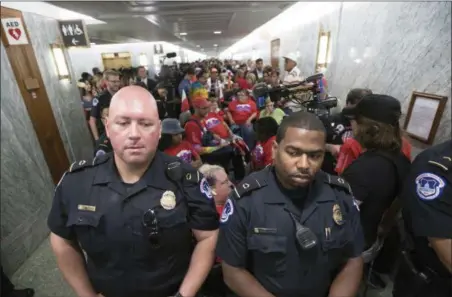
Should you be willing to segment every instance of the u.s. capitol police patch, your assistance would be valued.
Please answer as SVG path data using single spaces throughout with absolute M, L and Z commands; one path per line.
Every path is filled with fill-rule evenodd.
M 200 190 L 208 199 L 212 199 L 213 196 L 212 193 L 210 186 L 205 178 L 203 177 L 200 183 Z
M 234 212 L 234 207 L 232 201 L 229 199 L 228 199 L 225 204 L 220 218 L 220 223 L 226 223 L 229 219 L 229 218 Z
M 92 101 L 92 106 L 94 106 L 94 107 L 98 105 L 99 101 L 97 98 L 94 98 Z
M 433 200 L 440 196 L 445 186 L 445 182 L 442 178 L 435 174 L 429 173 L 423 173 L 418 175 L 415 181 L 416 185 L 416 192 L 419 198 L 423 200 Z

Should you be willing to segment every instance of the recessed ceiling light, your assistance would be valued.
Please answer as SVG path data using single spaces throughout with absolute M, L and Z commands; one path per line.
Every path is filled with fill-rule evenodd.
M 196 47 L 200 47 L 200 45 L 196 45 Z
M 216 47 L 219 45 L 215 44 L 212 46 Z
M 188 34 L 184 32 L 183 32 L 178 34 L 181 36 L 186 36 Z
M 96 43 L 92 42 L 91 41 L 90 45 L 96 45 Z
M 212 33 L 217 34 L 221 34 L 223 32 L 221 31 L 215 31 Z

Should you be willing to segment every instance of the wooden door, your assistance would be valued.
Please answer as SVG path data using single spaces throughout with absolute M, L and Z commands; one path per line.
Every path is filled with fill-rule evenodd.
M 2 25 L 2 42 L 5 47 L 15 77 L 30 118 L 32 122 L 36 134 L 54 183 L 57 184 L 63 174 L 69 167 L 69 162 L 52 110 L 31 42 L 27 29 L 20 11 L 3 7 L 1 9 L 1 19 L 10 18 L 18 18 L 22 21 L 24 32 L 21 34 L 25 34 L 28 39 L 28 44 L 13 45 L 9 43 L 6 31 Z M 52 51 L 49 44 L 49 52 Z

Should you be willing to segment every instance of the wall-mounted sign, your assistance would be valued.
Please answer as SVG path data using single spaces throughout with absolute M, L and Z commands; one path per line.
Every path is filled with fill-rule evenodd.
M 27 37 L 21 18 L 2 18 L 1 20 L 5 34 L 7 37 L 10 46 L 11 45 L 18 45 L 27 44 L 29 43 Z
M 59 25 L 61 34 L 63 39 L 63 43 L 65 47 L 89 47 L 90 43 L 88 39 L 87 31 L 85 26 L 83 20 L 70 20 L 68 21 L 59 21 Z

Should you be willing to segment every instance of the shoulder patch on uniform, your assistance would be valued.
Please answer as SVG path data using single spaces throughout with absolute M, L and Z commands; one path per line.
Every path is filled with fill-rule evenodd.
M 325 174 L 325 182 L 333 186 L 341 188 L 347 192 L 347 193 L 352 194 L 352 191 L 350 186 L 343 178 L 336 176 L 331 175 L 329 174 Z
M 415 180 L 416 188 L 416 192 L 419 198 L 423 200 L 433 200 L 441 195 L 446 184 L 442 177 L 432 173 L 422 173 L 417 176 Z
M 250 176 L 244 180 L 240 183 L 234 187 L 234 191 L 233 192 L 236 199 L 240 199 L 244 197 L 246 194 L 263 187 L 267 186 L 267 182 L 264 180 L 259 180 L 254 177 L 254 176 Z
M 205 177 L 204 176 L 201 180 L 200 185 L 200 189 L 201 193 L 205 195 L 208 199 L 212 199 L 213 197 L 212 191 L 210 186 L 207 181 Z
M 232 202 L 231 199 L 228 199 L 225 204 L 220 218 L 220 223 L 226 223 L 229 219 L 229 218 L 234 212 L 234 207 Z
M 447 172 L 448 171 L 452 169 L 452 158 L 447 156 L 441 156 L 432 159 L 428 161 L 428 163 L 434 166 L 438 167 Z
M 94 107 L 98 105 L 99 101 L 98 98 L 94 98 L 92 101 L 92 106 L 94 106 Z

